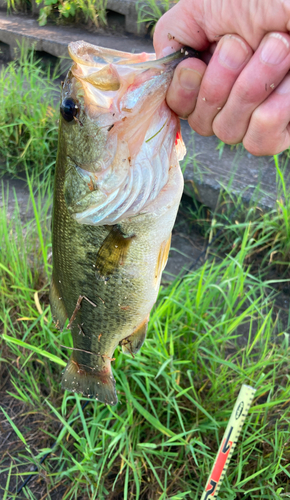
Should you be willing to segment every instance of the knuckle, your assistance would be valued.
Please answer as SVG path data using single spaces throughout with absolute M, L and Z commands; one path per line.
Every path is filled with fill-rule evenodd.
M 273 109 L 268 106 L 259 105 L 253 112 L 251 118 L 251 126 L 262 134 L 266 130 L 270 128 L 275 132 L 279 124 L 280 120 L 276 113 L 273 113 Z
M 224 103 L 225 99 L 224 98 L 223 91 L 221 87 L 217 85 L 213 85 L 209 83 L 205 83 L 202 87 L 199 94 L 199 99 L 201 103 L 211 107 L 219 107 L 220 103 Z
M 283 135 L 281 128 L 281 118 L 278 114 L 274 113 L 270 106 L 265 105 L 265 106 L 262 105 L 256 108 L 252 114 L 248 130 L 243 140 L 244 147 L 255 156 L 278 154 L 276 153 L 283 151 L 283 145 L 285 137 Z
M 197 115 L 194 111 L 188 118 L 188 122 L 190 126 L 194 131 L 200 135 L 205 137 L 212 136 L 213 132 L 211 124 L 205 122 L 203 118 L 198 113 Z
M 234 98 L 237 103 L 239 103 L 240 108 L 241 107 L 248 106 L 252 106 L 258 103 L 259 101 L 259 96 L 257 95 L 257 91 L 253 85 L 251 88 L 251 86 L 242 81 L 237 80 L 234 90 Z
M 234 132 L 225 124 L 224 120 L 219 120 L 215 119 L 213 123 L 213 131 L 214 133 L 219 139 L 227 144 L 232 145 L 236 144 L 240 142 L 240 138 L 236 136 L 236 132 Z
M 244 138 L 243 143 L 244 146 L 247 151 L 254 156 L 261 156 L 267 154 L 269 154 L 268 153 L 264 151 L 263 146 L 262 144 L 252 140 L 253 139 L 246 137 L 248 138 Z
M 252 135 L 251 133 L 247 133 L 243 140 L 243 144 L 246 150 L 251 154 L 255 156 L 273 155 L 277 154 L 281 152 L 288 147 L 286 144 L 284 145 L 279 136 L 274 137 L 267 134 L 267 137 L 265 138 L 256 134 Z

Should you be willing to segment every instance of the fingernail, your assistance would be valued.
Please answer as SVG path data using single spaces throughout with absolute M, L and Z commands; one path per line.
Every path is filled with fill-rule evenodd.
M 261 53 L 261 59 L 264 63 L 271 64 L 275 65 L 281 63 L 289 53 L 289 44 L 287 40 L 284 36 L 279 33 L 271 33 L 266 41 Z
M 233 35 L 226 35 L 222 39 L 218 48 L 219 52 L 218 52 L 220 63 L 232 69 L 238 69 L 247 60 L 249 53 L 247 46 L 242 40 L 238 38 Z
M 288 72 L 288 74 L 276 89 L 276 93 L 281 94 L 286 94 L 290 93 L 290 75 Z
M 201 81 L 202 77 L 200 73 L 192 69 L 188 68 L 181 68 L 179 75 L 179 82 L 182 88 L 186 90 L 195 90 L 199 88 L 200 86 Z

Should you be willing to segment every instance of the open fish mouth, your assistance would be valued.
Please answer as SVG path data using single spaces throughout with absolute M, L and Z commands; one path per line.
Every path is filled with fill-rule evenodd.
M 117 50 L 98 47 L 83 41 L 69 43 L 68 49 L 71 59 L 78 65 L 73 70 L 74 74 L 83 80 L 93 84 L 96 88 L 107 91 L 118 91 L 122 84 L 122 79 L 128 79 L 132 81 L 136 76 L 137 73 L 152 69 L 164 71 L 165 70 L 173 70 L 180 61 L 189 57 L 198 57 L 198 52 L 191 48 L 183 48 L 178 51 L 163 58 L 157 60 L 155 53 L 138 53 L 138 54 L 123 52 Z M 132 69 L 135 73 L 132 79 Z
M 93 225 L 114 224 L 121 220 L 137 215 L 148 207 L 167 184 L 170 167 L 183 158 L 186 150 L 181 138 L 179 119 L 168 107 L 165 101 L 166 92 L 172 78 L 174 68 L 182 59 L 196 54 L 196 52 L 183 49 L 160 60 L 155 60 L 155 54 L 132 54 L 99 47 L 81 41 L 69 44 L 69 52 L 74 62 L 63 86 L 61 112 L 65 126 L 65 133 L 69 138 L 67 155 L 70 160 L 65 177 L 64 192 L 68 209 L 73 217 L 80 223 Z

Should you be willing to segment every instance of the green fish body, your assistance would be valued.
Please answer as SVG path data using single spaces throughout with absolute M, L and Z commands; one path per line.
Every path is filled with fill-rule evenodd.
M 57 162 L 55 181 L 52 231 L 53 265 L 50 299 L 53 317 L 60 329 L 69 320 L 74 346 L 62 380 L 62 389 L 71 390 L 113 406 L 118 402 L 111 365 L 115 350 L 119 344 L 125 353 L 133 355 L 139 350 L 145 339 L 149 315 L 157 297 L 162 272 L 167 262 L 172 228 L 174 223 L 183 189 L 183 180 L 178 161 L 184 152 L 178 119 L 165 104 L 165 95 L 176 63 L 173 55 L 157 62 L 148 54 L 128 54 L 100 48 L 81 42 L 70 44 L 69 50 L 74 62 L 63 85 Z

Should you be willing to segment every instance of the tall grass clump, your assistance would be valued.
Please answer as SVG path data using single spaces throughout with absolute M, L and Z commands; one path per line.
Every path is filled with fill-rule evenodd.
M 23 227 L 17 211 L 9 221 L 4 211 L 1 216 L 0 237 L 3 244 L 3 256 L 0 268 L 1 301 L 0 320 L 3 331 L 1 343 L 1 370 L 7 389 L 1 395 L 0 425 L 5 437 L 12 432 L 14 438 L 7 441 L 1 455 L 1 469 L 5 475 L 6 496 L 16 498 L 15 489 L 35 465 L 41 470 L 38 479 L 30 482 L 22 496 L 32 499 L 133 500 L 199 499 L 240 388 L 244 382 L 258 389 L 218 499 L 283 500 L 290 491 L 290 431 L 289 324 L 285 323 L 273 303 L 272 282 L 262 282 L 244 261 L 254 244 L 246 228 L 238 251 L 217 262 L 211 261 L 161 290 L 150 320 L 148 337 L 140 353 L 133 358 L 116 350 L 113 368 L 117 384 L 119 403 L 114 408 L 91 400 L 85 410 L 81 409 L 84 397 L 60 390 L 61 371 L 67 360 L 67 350 L 61 346 L 72 347 L 69 330 L 59 332 L 53 325 L 48 303 L 48 276 L 50 272 L 50 249 L 48 205 L 34 195 L 31 187 L 35 218 Z M 58 442 L 48 460 L 42 466 L 39 461 L 51 448 L 54 442 Z
M 138 23 L 145 23 L 147 28 L 151 30 L 151 34 L 153 34 L 156 24 L 163 14 L 166 12 L 178 2 L 178 0 L 162 0 L 158 1 L 154 0 L 138 0 L 136 6 L 138 17 Z
M 239 251 L 245 230 L 249 230 L 249 236 L 252 241 L 252 245 L 246 257 L 247 264 L 257 262 L 261 270 L 273 265 L 279 274 L 289 271 L 290 255 L 290 199 L 288 158 L 275 155 L 274 160 L 274 167 L 276 171 L 276 186 L 272 186 L 277 190 L 277 196 L 273 208 L 266 210 L 263 205 L 263 192 L 260 185 L 256 186 L 254 192 L 249 196 L 248 188 L 238 193 L 236 189 L 233 193 L 231 182 L 227 185 L 223 185 L 220 193 L 220 197 L 215 211 L 211 211 L 198 203 L 198 211 L 187 210 L 186 217 L 192 224 L 197 223 L 210 242 L 215 241 L 211 249 L 217 252 Z
M 56 20 L 59 22 L 66 20 L 78 23 L 83 22 L 87 24 L 91 23 L 97 27 L 106 25 L 107 23 L 106 14 L 107 0 L 36 0 L 36 3 L 41 6 L 38 22 L 42 26 L 46 24 L 49 18 Z
M 25 164 L 34 176 L 43 174 L 49 177 L 54 170 L 57 146 L 58 128 L 58 109 L 57 100 L 59 91 L 56 85 L 57 75 L 49 70 L 45 71 L 35 59 L 33 51 L 29 52 L 22 46 L 18 59 L 8 64 L 0 73 L 0 174 L 8 173 L 14 176 L 25 170 Z
M 30 10 L 31 10 L 31 1 L 29 0 L 7 0 L 7 12 L 9 13 L 12 11 L 19 12 L 17 11 L 26 12 Z

